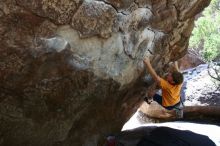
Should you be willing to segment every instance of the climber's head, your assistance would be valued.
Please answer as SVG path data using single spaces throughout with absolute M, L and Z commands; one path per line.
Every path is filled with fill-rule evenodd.
M 173 71 L 173 72 L 168 73 L 167 77 L 167 81 L 172 84 L 174 85 L 178 85 L 182 83 L 183 81 L 183 74 L 177 71 Z

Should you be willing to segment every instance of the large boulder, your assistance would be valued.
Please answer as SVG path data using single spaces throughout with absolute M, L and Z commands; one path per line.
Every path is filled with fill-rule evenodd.
M 165 65 L 183 56 L 187 51 L 188 43 L 194 24 L 195 16 L 203 10 L 209 4 L 211 0 L 174 0 L 170 1 L 164 0 L 116 0 L 101 0 L 97 1 L 87 0 L 14 0 L 0 0 L 0 7 L 0 121 L 0 145 L 34 146 L 45 145 L 49 146 L 56 145 L 92 146 L 101 145 L 103 137 L 110 132 L 121 130 L 123 123 L 136 111 L 142 100 L 136 95 L 142 91 L 141 85 L 145 69 L 142 60 L 144 56 L 150 57 L 153 65 L 159 74 L 163 74 Z M 146 83 L 152 80 L 146 77 Z
M 178 64 L 180 64 L 180 70 L 182 70 L 182 71 L 194 68 L 202 64 L 205 64 L 205 61 L 203 60 L 202 59 L 200 56 L 195 53 L 193 52 L 195 51 L 189 50 L 188 50 L 187 54 L 179 60 L 178 59 Z

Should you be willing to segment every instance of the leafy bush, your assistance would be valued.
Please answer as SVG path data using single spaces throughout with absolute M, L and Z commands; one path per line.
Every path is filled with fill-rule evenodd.
M 220 0 L 212 0 L 209 7 L 207 7 L 204 11 L 202 15 L 195 23 L 195 27 L 192 33 L 192 35 L 190 39 L 190 42 L 189 47 L 198 52 L 202 57 L 205 61 L 210 61 L 216 58 L 220 53 Z

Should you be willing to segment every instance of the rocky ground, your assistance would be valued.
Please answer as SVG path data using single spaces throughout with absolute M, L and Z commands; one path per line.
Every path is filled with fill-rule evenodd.
M 192 69 L 186 70 L 184 73 L 185 81 L 183 87 L 182 95 L 185 100 L 184 104 L 187 106 L 195 105 L 206 106 L 210 105 L 215 106 L 219 106 L 220 104 L 220 83 L 216 80 L 210 77 L 208 73 L 208 65 L 206 64 L 202 64 Z

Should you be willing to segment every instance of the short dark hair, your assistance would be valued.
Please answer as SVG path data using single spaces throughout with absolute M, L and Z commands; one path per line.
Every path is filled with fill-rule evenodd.
M 183 83 L 183 74 L 177 71 L 173 71 L 175 72 L 172 72 L 172 77 L 175 85 L 179 85 L 179 84 Z

